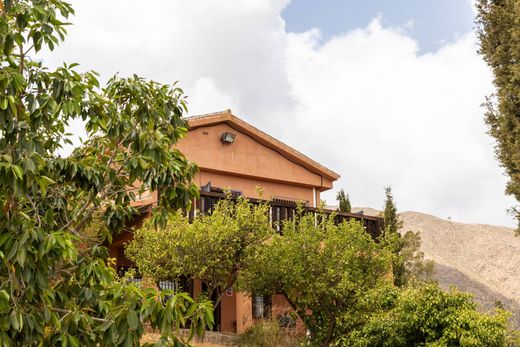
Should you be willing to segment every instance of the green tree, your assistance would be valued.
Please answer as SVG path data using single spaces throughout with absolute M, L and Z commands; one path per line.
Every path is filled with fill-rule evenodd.
M 136 265 L 141 273 L 156 280 L 167 279 L 173 279 L 184 276 L 190 279 L 200 279 L 207 285 L 209 298 L 215 297 L 214 307 L 218 304 L 227 289 L 233 287 L 241 271 L 247 268 L 258 247 L 274 234 L 274 230 L 271 226 L 268 217 L 268 208 L 266 204 L 254 205 L 241 196 L 236 201 L 229 198 L 219 201 L 212 213 L 207 215 L 199 215 L 190 223 L 188 218 L 179 213 L 172 215 L 164 228 L 155 228 L 151 222 L 134 232 L 134 239 L 126 246 L 126 254 Z
M 486 107 L 486 122 L 489 128 L 489 133 L 496 141 L 495 150 L 496 156 L 509 177 L 509 181 L 506 188 L 506 193 L 513 196 L 520 203 L 520 86 L 518 82 L 520 78 L 520 17 L 519 4 L 517 0 L 478 0 L 477 5 L 478 10 L 477 23 L 477 31 L 480 41 L 480 53 L 493 71 L 496 93 L 487 98 Z M 520 232 L 520 206 L 511 208 L 519 222 L 518 232 Z
M 252 293 L 268 295 L 278 293 L 283 293 L 309 331 L 312 345 L 328 346 L 338 336 L 337 321 L 344 313 L 356 309 L 367 291 L 389 282 L 390 263 L 389 254 L 376 243 L 365 231 L 363 225 L 355 221 L 334 225 L 334 216 L 306 214 L 297 216 L 284 224 L 283 235 L 274 235 L 269 242 L 258 248 L 255 261 L 241 277 L 241 287 Z M 356 311 L 359 315 L 364 313 Z
M 508 313 L 498 309 L 495 315 L 490 315 L 479 313 L 470 295 L 456 291 L 444 292 L 434 284 L 403 290 L 391 289 L 386 294 L 386 307 L 371 315 L 365 324 L 359 326 L 349 334 L 341 337 L 337 342 L 337 346 L 374 347 L 383 346 L 393 347 L 420 346 L 473 346 L 502 347 L 515 345 L 508 331 Z
M 187 111 L 181 89 L 144 80 L 136 76 L 129 78 L 112 77 L 101 90 L 94 72 L 78 73 L 73 63 L 51 70 L 32 58 L 41 49 L 53 50 L 65 37 L 68 16 L 74 12 L 69 3 L 59 0 L 15 0 L 0 2 L 0 245 L 0 345 L 5 346 L 100 346 L 139 345 L 145 323 L 162 330 L 162 343 L 175 340 L 174 332 L 183 324 L 190 320 L 193 330 L 201 332 L 205 325 L 212 322 L 212 305 L 206 302 L 198 304 L 182 293 L 167 301 L 152 289 L 144 290 L 116 278 L 115 271 L 106 264 L 107 251 L 103 246 L 137 211 L 129 205 L 139 191 L 161 189 L 159 208 L 154 218 L 156 224 L 164 223 L 164 216 L 174 208 L 185 206 L 196 193 L 196 187 L 190 183 L 197 168 L 172 146 L 186 133 L 186 122 L 180 117 Z M 65 128 L 75 118 L 83 119 L 88 135 L 88 140 L 65 159 L 57 153 L 63 143 L 71 143 Z
M 383 215 L 385 228 L 385 233 L 397 233 L 400 228 L 402 227 L 402 223 L 399 221 L 399 217 L 397 213 L 397 208 L 394 202 L 391 187 L 385 187 L 385 196 L 386 196 Z
M 433 261 L 425 261 L 423 252 L 420 250 L 421 240 L 419 232 L 408 231 L 402 235 L 398 232 L 402 227 L 402 222 L 400 220 L 390 187 L 385 187 L 385 193 L 386 197 L 384 210 L 383 214 L 385 226 L 381 240 L 383 245 L 393 254 L 392 269 L 393 267 L 394 284 L 397 286 L 403 286 L 409 284 L 432 281 L 433 267 Z
M 350 213 L 351 211 L 351 206 L 350 199 L 349 195 L 345 193 L 343 189 L 341 189 L 337 194 L 336 198 L 339 204 L 339 209 L 338 207 L 339 212 L 345 212 Z

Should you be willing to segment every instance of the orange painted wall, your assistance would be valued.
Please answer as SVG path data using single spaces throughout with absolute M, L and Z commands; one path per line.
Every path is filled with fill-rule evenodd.
M 236 298 L 236 310 L 237 324 L 236 333 L 242 333 L 249 327 L 253 324 L 252 305 L 252 301 L 251 297 L 244 293 L 239 292 L 235 294 Z
M 236 295 L 234 292 L 230 297 L 226 292 L 221 300 L 221 331 L 228 332 L 237 332 L 237 317 L 236 310 L 237 304 Z
M 280 294 L 272 295 L 272 315 L 274 318 L 288 314 L 292 317 L 291 313 L 295 312 L 284 295 Z M 295 326 L 293 328 L 293 332 L 298 333 L 305 333 L 305 327 L 301 319 L 297 318 L 295 322 Z
M 260 144 L 249 136 L 238 131 L 225 124 L 219 124 L 214 126 L 197 128 L 190 131 L 187 137 L 179 141 L 177 147 L 182 152 L 192 161 L 196 163 L 202 168 L 237 175 L 255 177 L 265 180 L 319 187 L 322 185 L 322 177 L 309 171 L 302 166 L 290 161 L 274 150 Z M 223 132 L 231 132 L 237 135 L 233 144 L 222 143 L 220 139 Z
M 202 169 L 196 177 L 196 184 L 202 187 L 211 181 L 212 186 L 222 188 L 229 188 L 233 190 L 241 191 L 243 195 L 249 198 L 260 198 L 267 199 L 275 197 L 302 201 L 308 203 L 310 207 L 313 205 L 313 191 L 320 194 L 310 187 L 267 181 L 258 178 L 227 175 L 221 173 L 209 172 Z M 259 196 L 256 188 L 257 186 L 261 187 L 263 194 L 262 198 Z

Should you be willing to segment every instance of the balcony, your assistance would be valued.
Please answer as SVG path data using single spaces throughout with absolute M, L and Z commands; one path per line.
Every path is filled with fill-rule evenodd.
M 384 223 L 383 218 L 354 213 L 348 213 L 325 209 L 321 209 L 305 206 L 303 206 L 304 213 L 308 213 L 315 214 L 318 218 L 320 214 L 330 215 L 335 213 L 335 223 L 339 224 L 344 221 L 355 220 L 362 222 L 367 232 L 375 239 L 380 236 L 384 227 Z M 281 199 L 264 200 L 248 198 L 249 201 L 254 204 L 264 203 L 268 203 L 270 207 L 270 218 L 273 226 L 277 231 L 282 232 L 283 220 L 292 219 L 297 212 L 297 202 L 289 200 Z M 218 201 L 226 198 L 226 193 L 200 191 L 200 198 L 196 200 L 195 208 L 198 212 L 206 214 L 211 213 Z M 195 211 L 193 208 L 190 212 L 190 218 L 195 218 Z M 231 199 L 235 199 L 239 196 L 231 194 Z

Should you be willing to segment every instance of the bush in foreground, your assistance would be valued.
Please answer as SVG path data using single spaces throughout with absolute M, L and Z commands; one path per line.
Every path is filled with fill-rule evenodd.
M 272 320 L 274 321 L 265 320 L 267 321 L 262 321 L 252 326 L 235 341 L 235 346 L 240 347 L 276 347 L 280 346 L 293 347 L 301 346 L 301 341 L 295 337 L 290 336 L 287 331 L 280 327 L 279 322 Z
M 517 345 L 508 331 L 508 321 L 509 313 L 498 309 L 494 315 L 489 315 L 478 312 L 475 304 L 472 300 L 471 295 L 453 290 L 449 292 L 445 292 L 435 285 L 431 284 L 423 287 L 400 290 L 394 289 L 394 299 L 389 302 L 391 308 L 374 313 L 363 325 L 337 340 L 335 346 L 373 347 L 382 346 L 392 347 L 413 346 L 479 346 L 494 347 L 513 346 Z
M 158 300 L 159 294 L 153 289 L 142 290 L 133 285 L 118 280 L 113 268 L 106 264 L 107 251 L 104 245 L 138 212 L 131 204 L 141 192 L 161 190 L 158 208 L 154 210 L 153 219 L 158 225 L 164 223 L 164 217 L 174 209 L 186 206 L 196 194 L 196 186 L 190 183 L 197 169 L 174 146 L 187 131 L 187 123 L 182 117 L 187 111 L 182 90 L 178 87 L 160 84 L 134 76 L 130 78 L 112 77 L 101 89 L 95 72 L 78 73 L 75 64 L 65 64 L 55 69 L 47 69 L 36 55 L 43 50 L 52 51 L 65 37 L 68 17 L 74 13 L 70 4 L 61 0 L 0 0 L 0 341 L 0 346 L 138 346 L 146 324 L 161 331 L 161 343 L 183 343 L 175 335 L 179 327 L 191 323 L 192 330 L 200 332 L 213 321 L 211 302 L 195 302 L 184 294 L 176 294 L 169 300 Z M 64 143 L 73 144 L 66 130 L 71 122 L 78 119 L 84 122 L 87 138 L 70 156 L 64 157 L 59 153 Z

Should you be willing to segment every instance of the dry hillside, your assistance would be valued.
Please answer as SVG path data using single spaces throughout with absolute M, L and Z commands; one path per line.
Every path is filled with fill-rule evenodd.
M 515 237 L 514 231 L 510 228 L 479 224 L 465 224 L 442 219 L 427 214 L 416 212 L 404 212 L 400 214 L 403 224 L 403 231 L 411 230 L 420 232 L 422 240 L 422 248 L 426 258 L 434 260 L 435 264 L 435 276 L 440 285 L 445 288 L 453 285 L 464 291 L 471 292 L 480 303 L 484 310 L 490 310 L 499 302 L 507 309 L 515 313 L 513 320 L 516 326 L 520 326 L 520 237 Z M 369 208 L 357 208 L 369 215 L 377 215 L 379 211 Z

